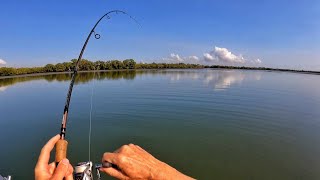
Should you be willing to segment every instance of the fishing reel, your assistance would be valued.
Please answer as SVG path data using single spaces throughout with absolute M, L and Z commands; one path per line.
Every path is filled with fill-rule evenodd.
M 93 180 L 93 176 L 92 172 L 93 168 L 93 165 L 91 161 L 87 162 L 81 162 L 76 165 L 74 169 L 75 169 L 74 178 L 76 180 Z M 98 180 L 102 179 L 101 178 L 100 171 L 99 169 L 103 167 L 106 168 L 110 167 L 117 168 L 115 165 L 108 162 L 104 162 L 103 164 L 95 164 L 95 167 L 94 167 L 96 171 Z
M 3 177 L 0 175 L 0 180 L 11 180 L 11 176 Z
M 91 161 L 87 162 L 81 162 L 76 165 L 74 169 L 75 169 L 74 178 L 76 180 L 93 180 L 92 167 L 93 165 Z M 96 168 L 98 179 L 100 180 L 101 177 L 100 176 L 99 168 L 103 166 L 96 165 L 95 170 Z

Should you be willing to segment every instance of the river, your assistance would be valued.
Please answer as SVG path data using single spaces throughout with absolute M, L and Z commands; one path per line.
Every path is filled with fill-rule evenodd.
M 75 85 L 71 102 L 67 130 L 67 138 L 69 142 L 68 157 L 73 164 L 88 160 L 88 139 L 91 92 L 93 87 L 92 137 L 91 160 L 98 164 L 104 152 L 113 151 L 125 144 L 131 143 L 138 144 L 159 159 L 171 165 L 182 172 L 198 179 L 241 180 L 267 180 L 320 179 L 320 75 L 279 72 L 232 70 L 200 69 L 202 70 L 157 70 L 135 71 L 115 71 L 95 73 L 80 73 Z M 12 175 L 14 179 L 33 179 L 33 170 L 41 148 L 49 138 L 59 133 L 63 109 L 67 91 L 71 78 L 70 74 L 46 75 L 0 79 L 0 175 Z M 102 179 L 112 179 L 104 175 Z

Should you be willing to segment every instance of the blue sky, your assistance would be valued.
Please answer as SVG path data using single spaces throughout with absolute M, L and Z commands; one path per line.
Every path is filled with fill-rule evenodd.
M 126 17 L 122 15 L 114 15 L 111 20 L 103 21 L 96 30 L 101 36 L 100 40 L 91 39 L 84 55 L 86 59 L 98 60 L 134 58 L 139 62 L 163 61 L 168 62 L 197 62 L 205 64 L 223 64 L 278 67 L 285 68 L 320 70 L 320 0 L 310 0 L 271 0 L 267 1 L 251 0 L 223 0 L 219 1 L 211 0 L 92 0 L 57 0 L 51 1 L 27 0 L 0 0 L 0 58 L 6 62 L 6 66 L 35 66 L 61 62 L 76 58 L 88 33 L 98 18 L 108 11 L 115 9 L 125 10 L 139 21 L 142 27 L 140 28 Z

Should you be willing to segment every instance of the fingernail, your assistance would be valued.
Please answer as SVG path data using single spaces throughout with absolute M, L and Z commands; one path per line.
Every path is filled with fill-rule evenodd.
M 67 159 L 63 159 L 61 162 L 66 165 L 68 165 L 69 164 L 69 160 Z

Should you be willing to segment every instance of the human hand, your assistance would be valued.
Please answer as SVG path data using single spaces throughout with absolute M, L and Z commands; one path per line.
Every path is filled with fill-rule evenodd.
M 104 153 L 102 160 L 102 163 L 107 162 L 111 163 L 117 166 L 117 168 L 113 167 L 105 168 L 101 168 L 100 170 L 118 179 L 124 180 L 145 179 L 155 180 L 164 179 L 175 179 L 188 180 L 193 178 L 186 176 L 167 164 L 158 160 L 139 146 L 132 144 L 128 144 L 130 145 L 125 145 L 120 148 L 113 153 Z
M 48 141 L 46 145 L 42 148 L 38 161 L 35 168 L 35 180 L 61 180 L 65 177 L 65 180 L 73 180 L 73 168 L 68 159 L 64 159 L 59 163 L 57 167 L 55 162 L 48 164 L 49 162 L 50 157 L 50 153 L 60 138 L 60 135 L 56 135 Z

